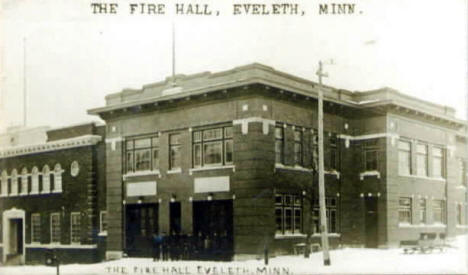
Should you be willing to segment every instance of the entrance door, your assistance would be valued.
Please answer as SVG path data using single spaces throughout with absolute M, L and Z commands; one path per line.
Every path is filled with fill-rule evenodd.
M 22 219 L 11 219 L 10 222 L 10 228 L 9 249 L 9 254 L 11 255 L 15 255 L 22 254 L 23 252 L 23 223 Z
M 367 197 L 365 200 L 365 216 L 366 238 L 366 247 L 373 248 L 377 248 L 378 244 L 378 199 L 374 197 Z
M 179 235 L 181 232 L 181 203 L 179 202 L 171 202 L 170 205 L 170 233 L 173 234 Z
M 151 257 L 152 253 L 152 239 L 153 235 L 158 233 L 158 204 L 139 204 L 137 205 L 126 205 L 126 251 L 129 256 L 138 257 Z
M 197 242 L 204 246 L 197 248 L 200 252 L 200 257 L 204 259 L 219 260 L 230 260 L 233 254 L 233 207 L 232 200 L 217 200 L 215 201 L 202 201 L 193 203 L 193 232 L 195 237 L 202 240 Z

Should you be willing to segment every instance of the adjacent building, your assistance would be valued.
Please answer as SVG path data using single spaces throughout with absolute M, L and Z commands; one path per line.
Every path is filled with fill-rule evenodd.
M 1 136 L 0 161 L 0 255 L 2 264 L 39 263 L 44 264 L 47 251 L 53 249 L 57 250 L 61 262 L 95 262 L 102 258 L 105 248 L 106 215 L 105 162 L 106 158 L 104 142 L 105 138 L 105 127 L 92 123 L 87 123 L 58 129 L 43 127 L 25 129 L 17 128 L 11 129 Z
M 239 259 L 260 255 L 266 246 L 272 254 L 291 253 L 294 244 L 305 242 L 307 233 L 311 233 L 314 242 L 319 242 L 318 186 L 316 173 L 318 84 L 259 64 L 254 64 L 216 73 L 207 72 L 191 75 L 177 75 L 160 82 L 106 96 L 106 106 L 87 111 L 105 120 L 105 155 L 96 159 L 99 165 L 106 161 L 105 175 L 97 177 L 104 180 L 107 206 L 107 238 L 106 259 L 119 258 L 126 254 L 130 256 L 150 256 L 151 238 L 154 234 L 172 234 L 193 235 L 214 240 L 223 236 L 229 256 Z M 326 201 L 329 235 L 332 246 L 390 247 L 398 245 L 400 240 L 417 239 L 420 233 L 435 232 L 451 236 L 465 232 L 467 215 L 466 122 L 456 118 L 454 109 L 408 96 L 388 88 L 364 92 L 353 92 L 322 86 L 324 94 L 325 166 Z M 97 231 L 97 210 L 91 214 L 84 211 L 81 223 L 92 225 L 81 239 L 91 243 L 93 227 Z M 7 178 L 22 173 L 23 158 L 16 157 L 17 162 L 4 162 Z M 74 157 L 61 161 L 63 180 L 75 180 L 67 172 Z M 56 162 L 30 163 L 28 159 L 27 170 L 47 164 L 53 172 Z M 67 220 L 74 210 L 72 204 L 65 204 L 64 216 Z M 96 145 L 87 146 L 90 158 Z M 64 233 L 63 240 L 69 241 L 68 234 Z

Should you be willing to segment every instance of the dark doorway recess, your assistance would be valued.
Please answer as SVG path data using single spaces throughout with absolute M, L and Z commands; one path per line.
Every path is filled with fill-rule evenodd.
M 378 198 L 374 197 L 366 197 L 365 200 L 365 217 L 366 239 L 366 247 L 373 248 L 378 248 Z
M 233 253 L 233 205 L 232 200 L 215 200 L 211 201 L 201 201 L 193 202 L 193 233 L 198 241 L 197 244 L 198 258 L 204 260 L 231 260 Z
M 136 205 L 127 205 L 126 207 L 125 234 L 126 252 L 129 257 L 152 257 L 152 241 L 153 235 L 158 233 L 158 204 L 138 204 Z

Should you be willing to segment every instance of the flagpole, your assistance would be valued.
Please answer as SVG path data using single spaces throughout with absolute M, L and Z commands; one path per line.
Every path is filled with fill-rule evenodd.
M 26 127 L 27 125 L 27 86 L 26 73 L 27 75 L 26 66 L 26 37 L 24 37 L 23 40 L 23 126 Z

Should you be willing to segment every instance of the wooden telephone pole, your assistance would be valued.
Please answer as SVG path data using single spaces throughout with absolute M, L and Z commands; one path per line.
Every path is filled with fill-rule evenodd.
M 327 226 L 326 209 L 325 192 L 324 177 L 324 163 L 323 130 L 323 104 L 322 77 L 328 77 L 328 74 L 323 72 L 323 66 L 322 61 L 319 61 L 319 68 L 316 74 L 318 75 L 319 82 L 318 97 L 318 138 L 319 168 L 318 166 L 319 174 L 318 172 L 319 180 L 319 195 L 320 217 L 321 240 L 322 242 L 323 257 L 324 265 L 327 266 L 331 264 L 330 259 L 329 251 L 328 234 Z

